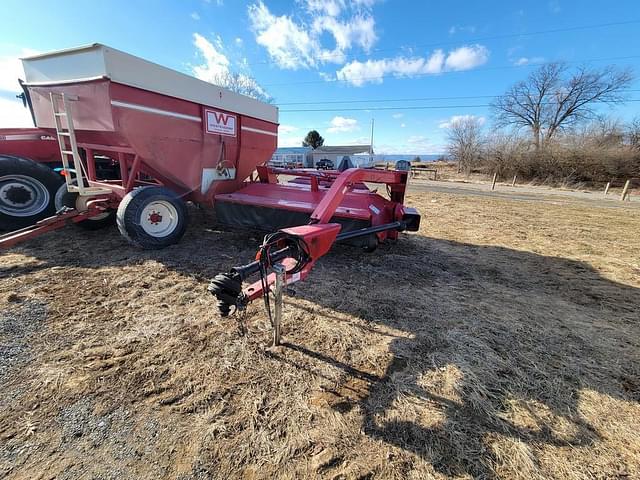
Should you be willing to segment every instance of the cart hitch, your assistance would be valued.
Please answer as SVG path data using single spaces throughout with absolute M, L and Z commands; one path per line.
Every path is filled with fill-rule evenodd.
M 277 263 L 285 259 L 294 259 L 296 264 L 286 270 L 288 274 L 294 274 L 299 272 L 311 261 L 303 238 L 281 231 L 266 236 L 256 256 L 256 260 L 248 264 L 232 268 L 229 272 L 217 274 L 211 281 L 208 287 L 208 291 L 217 298 L 217 307 L 222 317 L 227 317 L 231 312 L 232 306 L 237 310 L 242 310 L 253 298 L 242 290 L 242 281 L 255 274 L 260 272 L 262 292 L 265 299 L 265 306 L 269 307 L 267 295 L 269 288 L 268 270 Z M 286 245 L 276 250 L 272 250 L 282 245 Z
M 222 317 L 230 316 L 232 307 L 237 311 L 244 309 L 248 303 L 262 296 L 267 310 L 271 318 L 269 292 L 276 279 L 276 274 L 270 272 L 276 264 L 282 264 L 284 268 L 285 285 L 304 280 L 317 260 L 328 252 L 335 242 L 343 241 L 391 230 L 402 231 L 413 227 L 404 218 L 403 220 L 346 232 L 338 233 L 342 227 L 338 224 L 313 224 L 285 229 L 266 236 L 256 256 L 256 260 L 248 264 L 232 268 L 229 272 L 216 275 L 209 284 L 208 291 L 217 298 L 217 309 Z M 243 281 L 259 273 L 260 279 L 246 288 L 242 288 Z
M 212 279 L 208 287 L 208 291 L 217 298 L 217 307 L 222 317 L 227 317 L 231 312 L 231 307 L 244 308 L 245 303 L 242 298 L 242 281 L 240 275 L 232 271 L 231 272 L 218 274 Z

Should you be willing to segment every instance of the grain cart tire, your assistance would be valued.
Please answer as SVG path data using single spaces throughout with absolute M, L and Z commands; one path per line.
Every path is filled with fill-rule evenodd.
M 75 223 L 78 227 L 91 231 L 98 230 L 113 225 L 115 222 L 116 214 L 115 210 L 108 210 L 101 214 L 91 218 Z M 55 203 L 56 211 L 60 211 L 63 207 L 76 208 L 76 201 L 78 197 L 78 194 L 74 192 L 68 192 L 67 189 L 66 183 L 63 183 L 57 191 L 54 199 Z
M 62 177 L 47 166 L 25 158 L 0 154 L 0 229 L 7 230 L 14 230 L 34 224 L 39 221 L 56 213 L 54 198 L 59 186 L 64 181 Z
M 148 186 L 136 189 L 128 193 L 119 204 L 116 220 L 119 231 L 130 243 L 144 249 L 159 249 L 177 243 L 185 233 L 188 220 L 186 205 L 175 193 L 163 187 Z

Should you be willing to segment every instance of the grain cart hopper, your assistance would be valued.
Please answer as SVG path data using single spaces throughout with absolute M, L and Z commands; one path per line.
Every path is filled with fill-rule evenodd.
M 66 181 L 65 212 L 5 237 L 3 242 L 5 246 L 64 225 L 67 221 L 106 220 L 117 211 L 120 231 L 129 241 L 146 248 L 159 248 L 178 241 L 187 227 L 185 201 L 211 205 L 216 194 L 237 191 L 258 165 L 266 162 L 276 148 L 278 108 L 100 44 L 88 46 L 23 58 L 26 80 L 23 84 L 37 128 L 58 140 Z M 101 178 L 95 162 L 98 155 L 109 157 L 119 164 L 118 180 Z
M 185 201 L 214 206 L 219 223 L 269 231 L 255 261 L 215 277 L 209 289 L 217 298 L 221 315 L 267 294 L 276 276 L 269 272 L 276 263 L 283 266 L 287 284 L 303 279 L 317 261 L 338 241 L 347 242 L 372 250 L 380 242 L 398 237 L 398 231 L 419 229 L 419 213 L 402 205 L 409 172 L 351 168 L 345 171 L 288 170 L 266 166 L 277 145 L 278 108 L 99 44 L 23 58 L 26 81 L 23 85 L 37 128 L 58 140 L 65 179 L 61 210 L 55 215 L 36 224 L 0 237 L 0 246 L 7 247 L 72 222 L 107 222 L 115 211 L 120 232 L 132 243 L 145 248 L 160 248 L 179 241 L 187 225 Z M 119 179 L 103 178 L 96 166 L 96 156 L 106 156 L 118 164 Z M 243 290 L 242 283 L 258 273 L 261 279 Z M 386 198 L 368 185 L 379 184 L 386 186 Z M 288 183 L 279 183 L 280 175 L 295 176 Z

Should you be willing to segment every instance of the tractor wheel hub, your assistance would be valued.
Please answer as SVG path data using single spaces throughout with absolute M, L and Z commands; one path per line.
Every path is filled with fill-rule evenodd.
M 43 183 L 35 178 L 29 176 L 16 174 L 17 175 L 8 175 L 0 177 L 0 213 L 16 217 L 29 217 L 40 213 L 48 207 L 50 199 L 50 195 L 48 190 Z

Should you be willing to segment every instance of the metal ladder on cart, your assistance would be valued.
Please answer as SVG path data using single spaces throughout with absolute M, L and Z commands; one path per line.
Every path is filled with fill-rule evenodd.
M 50 96 L 53 112 L 57 138 L 59 144 L 66 185 L 68 191 L 77 193 L 81 196 L 89 196 L 112 193 L 110 189 L 101 187 L 93 187 L 89 185 L 87 172 L 80 156 L 78 149 L 73 120 L 72 111 L 70 104 L 71 101 L 77 101 L 77 97 L 70 97 L 62 93 L 51 92 Z
M 47 232 L 59 229 L 70 223 L 78 222 L 96 216 L 96 211 L 101 212 L 106 209 L 92 205 L 109 199 L 98 196 L 113 193 L 109 188 L 90 186 L 86 170 L 79 153 L 75 133 L 72 114 L 69 101 L 77 100 L 77 97 L 69 97 L 64 94 L 51 92 L 50 97 L 54 115 L 54 119 L 64 172 L 67 190 L 78 194 L 84 207 L 78 210 L 78 202 L 75 209 L 71 208 L 63 209 L 52 216 L 44 219 L 35 224 L 15 231 L 0 235 L 0 249 L 8 248 L 30 238 L 32 238 Z

